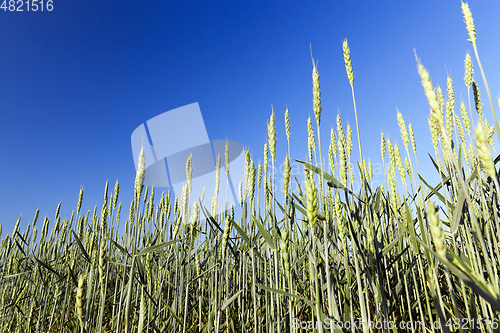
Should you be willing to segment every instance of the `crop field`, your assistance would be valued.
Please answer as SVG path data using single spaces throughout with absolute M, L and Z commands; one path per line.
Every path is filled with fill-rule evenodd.
M 330 142 L 321 142 L 321 98 L 319 73 L 313 58 L 312 89 L 314 118 L 308 120 L 308 160 L 298 160 L 287 154 L 282 180 L 271 173 L 276 163 L 276 127 L 284 125 L 289 153 L 291 130 L 287 108 L 284 124 L 278 125 L 273 111 L 267 124 L 268 139 L 264 146 L 263 163 L 258 165 L 246 150 L 245 181 L 239 184 L 239 207 L 217 207 L 218 197 L 225 197 L 227 189 L 216 186 L 215 193 L 204 193 L 213 203 L 211 207 L 200 206 L 198 198 L 191 197 L 192 159 L 186 161 L 186 183 L 180 196 L 155 192 L 155 188 L 144 186 L 144 152 L 139 156 L 134 199 L 130 204 L 119 204 L 119 183 L 105 185 L 103 202 L 92 211 L 82 212 L 83 188 L 70 219 L 61 218 L 59 204 L 53 218 L 39 216 L 39 210 L 25 230 L 20 229 L 20 217 L 11 233 L 4 229 L 0 246 L 0 326 L 3 332 L 346 332 L 500 332 L 500 189 L 496 164 L 500 159 L 492 154 L 495 138 L 500 138 L 496 115 L 500 110 L 500 99 L 493 101 L 480 61 L 473 18 L 468 5 L 461 3 L 465 25 L 474 53 L 465 56 L 463 80 L 454 81 L 449 76 L 444 89 L 434 86 L 422 60 L 414 53 L 423 90 L 414 92 L 429 101 L 428 121 L 435 151 L 417 153 L 416 137 L 411 124 L 398 112 L 401 146 L 380 135 L 380 151 L 384 166 L 384 185 L 373 186 L 373 165 L 363 159 L 354 91 L 354 74 L 347 40 L 343 41 L 344 64 L 351 89 L 357 128 L 345 127 L 340 116 L 330 134 Z M 419 170 L 418 159 L 431 159 L 440 182 L 431 184 Z M 216 159 L 216 185 L 229 174 L 228 150 Z M 292 179 L 291 162 L 301 164 L 305 169 L 305 179 Z M 455 89 L 464 85 L 464 103 L 455 102 Z M 352 149 L 359 150 L 360 161 L 351 161 Z M 491 111 L 495 123 L 489 124 L 484 115 Z M 481 80 L 487 90 L 481 93 L 475 80 Z M 297 181 L 298 189 L 291 191 L 291 181 Z M 278 192 L 285 192 L 283 200 L 275 198 Z M 353 148 L 353 134 L 359 144 Z

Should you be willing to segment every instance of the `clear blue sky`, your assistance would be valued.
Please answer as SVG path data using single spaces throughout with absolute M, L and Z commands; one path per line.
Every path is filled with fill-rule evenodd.
M 355 126 L 351 95 L 343 61 L 342 38 L 348 38 L 354 70 L 354 81 L 364 156 L 375 163 L 380 161 L 380 132 L 384 131 L 394 141 L 401 143 L 396 117 L 396 106 L 414 124 L 421 168 L 434 178 L 426 153 L 432 149 L 427 120 L 429 110 L 416 68 L 414 48 L 430 73 L 434 83 L 446 87 L 446 69 L 454 79 L 457 104 L 466 93 L 463 81 L 463 62 L 466 51 L 473 49 L 468 41 L 459 1 L 259 1 L 55 1 L 53 12 L 0 12 L 0 221 L 3 225 L 3 235 L 10 232 L 22 212 L 22 230 L 30 223 L 37 208 L 52 220 L 57 204 L 62 201 L 62 217 L 67 219 L 75 208 L 81 184 L 85 189 L 83 211 L 101 206 L 105 181 L 109 180 L 111 189 L 117 177 L 121 185 L 121 199 L 127 211 L 132 197 L 135 174 L 130 139 L 133 130 L 143 122 L 163 112 L 195 102 L 199 103 L 210 139 L 235 139 L 251 149 L 255 161 L 261 160 L 267 133 L 266 123 L 274 106 L 278 128 L 278 155 L 280 164 L 285 155 L 286 141 L 283 120 L 286 103 L 291 115 L 292 157 L 302 159 L 306 156 L 307 134 L 306 121 L 312 110 L 310 42 L 321 78 L 323 145 L 327 147 L 329 130 L 339 109 L 344 120 Z M 495 102 L 500 90 L 500 2 L 491 0 L 469 2 L 476 24 L 479 51 Z M 475 71 L 482 93 L 486 117 L 492 118 L 477 65 Z

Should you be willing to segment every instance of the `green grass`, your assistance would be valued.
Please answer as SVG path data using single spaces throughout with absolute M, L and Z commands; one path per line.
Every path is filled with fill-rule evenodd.
M 441 320 L 444 332 L 497 332 L 500 306 L 499 274 L 500 258 L 499 187 L 495 165 L 491 155 L 494 130 L 484 118 L 479 92 L 469 76 L 468 107 L 462 104 L 456 114 L 452 80 L 448 79 L 446 95 L 433 87 L 427 72 L 417 59 L 424 89 L 432 110 L 429 120 L 435 151 L 420 158 L 431 157 L 441 181 L 431 185 L 419 171 L 413 130 L 398 113 L 403 148 L 382 137 L 381 151 L 385 167 L 385 186 L 372 187 L 372 167 L 363 160 L 351 165 L 352 130 L 343 128 L 340 115 L 328 149 L 329 168 L 316 162 L 323 156 L 319 139 L 321 108 L 319 77 L 315 65 L 313 71 L 313 90 L 316 131 L 309 124 L 309 161 L 300 161 L 308 172 L 298 191 L 290 191 L 290 170 L 284 172 L 285 198 L 281 203 L 275 200 L 277 180 L 267 174 L 267 163 L 274 166 L 276 137 L 274 111 L 268 125 L 269 139 L 264 158 L 266 165 L 255 166 L 248 152 L 239 217 L 230 209 L 221 214 L 216 207 L 188 207 L 190 176 L 190 164 L 188 160 L 186 189 L 181 197 L 171 198 L 168 192 L 155 201 L 155 188 L 144 188 L 140 166 L 135 185 L 135 197 L 127 213 L 118 202 L 118 182 L 111 196 L 106 183 L 103 206 L 85 214 L 80 211 L 83 190 L 71 219 L 62 221 L 57 207 L 54 221 L 38 222 L 38 210 L 25 231 L 19 229 L 19 219 L 13 231 L 2 239 L 0 246 L 0 327 L 6 332 L 256 332 L 343 331 L 314 322 L 356 324 L 356 331 L 375 332 L 374 325 L 360 325 L 358 321 L 387 323 L 420 322 L 416 332 L 441 332 L 435 325 Z M 355 101 L 348 46 L 345 40 L 344 49 L 347 72 Z M 474 35 L 472 39 L 477 62 L 481 68 Z M 125 236 L 118 233 L 120 221 L 125 224 Z M 352 192 L 355 181 L 362 184 L 359 192 Z M 496 126 L 495 108 L 487 91 Z M 470 25 L 467 8 L 463 6 L 466 22 Z M 397 327 L 380 331 L 406 331 Z M 287 113 L 287 143 L 290 138 Z

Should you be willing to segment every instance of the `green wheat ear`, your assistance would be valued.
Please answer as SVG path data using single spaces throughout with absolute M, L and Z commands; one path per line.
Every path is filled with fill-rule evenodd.
M 466 24 L 466 28 L 469 36 L 469 41 L 474 44 L 476 43 L 476 32 L 472 16 L 468 3 L 461 2 L 461 6 L 464 18 L 464 20 Z
M 359 152 L 360 156 L 360 160 L 363 160 L 362 150 L 361 145 L 359 125 L 358 120 L 357 109 L 354 91 L 353 80 L 353 73 L 352 62 L 350 54 L 350 49 L 346 38 L 343 42 L 343 49 L 344 61 L 346 69 L 347 74 L 351 88 L 353 104 L 354 108 L 356 124 L 357 135 Z
M 413 151 L 415 155 L 417 150 L 416 143 L 414 136 L 414 132 L 412 124 L 410 122 L 409 127 L 409 131 L 410 139 L 412 146 Z
M 83 199 L 83 188 L 80 188 L 79 196 L 77 204 L 77 213 L 76 211 L 77 215 L 78 215 L 80 211 Z M 36 221 L 37 220 L 33 221 L 36 222 Z M 37 215 L 38 218 L 38 213 Z M 38 210 L 36 211 L 38 212 Z
M 283 190 L 286 196 L 288 195 L 289 182 L 290 182 L 291 169 L 290 160 L 288 156 L 287 157 L 286 155 L 284 164 L 283 183 Z
M 447 76 L 447 89 L 448 99 L 446 103 L 446 131 L 449 138 L 452 138 L 454 119 L 455 99 L 454 95 L 453 82 L 450 76 Z
M 382 131 L 381 133 L 381 153 L 382 161 L 386 160 L 385 159 L 386 151 L 386 144 L 385 137 Z
M 137 201 L 138 201 L 141 195 L 142 190 L 144 182 L 145 174 L 145 156 L 144 151 L 142 146 L 139 154 L 138 163 L 138 168 L 136 173 L 135 186 L 135 196 Z
M 487 94 L 494 120 L 498 138 L 500 141 L 500 127 L 499 127 L 490 92 L 489 88 L 481 62 L 479 58 L 476 41 L 476 32 L 471 12 L 469 7 L 467 3 L 461 2 L 461 5 L 465 23 L 466 23 L 466 28 L 468 32 L 469 37 L 469 41 L 472 43 L 478 65 L 479 65 L 480 70 L 486 90 Z M 476 107 L 478 105 L 476 102 Z
M 285 113 L 285 125 L 287 140 L 291 139 L 290 138 L 291 133 L 290 132 L 289 114 L 288 108 L 287 106 Z
M 272 160 L 274 160 L 276 156 L 276 133 L 275 116 L 273 108 L 268 125 L 268 133 L 269 147 L 271 155 Z
M 317 70 L 317 63 L 315 63 L 313 58 L 311 45 L 310 43 L 311 61 L 312 59 L 313 69 L 312 75 L 313 85 L 313 109 L 315 116 L 317 125 L 319 128 L 322 108 L 321 107 L 321 94 L 320 89 L 319 74 Z
M 464 62 L 464 69 L 465 67 L 464 74 L 464 82 L 467 89 L 470 89 L 473 79 L 473 71 L 472 60 L 470 55 L 467 51 L 466 56 Z
M 313 152 L 315 155 L 316 151 L 316 144 L 314 132 L 312 126 L 311 116 L 310 118 L 309 116 L 307 124 L 308 130 L 308 146 L 309 160 L 312 165 L 313 161 Z
M 212 197 L 211 208 L 211 212 L 214 217 L 218 214 L 218 197 L 220 182 L 220 174 L 221 158 L 220 153 L 217 155 L 215 173 L 216 178 L 215 183 L 214 193 Z
M 268 164 L 268 145 L 267 141 L 264 145 L 264 160 L 263 164 L 264 172 L 264 184 L 265 184 L 267 180 Z M 264 186 L 265 188 L 265 185 Z
M 347 39 L 346 39 L 344 40 L 343 41 L 343 50 L 345 66 L 350 85 L 354 84 L 353 83 L 353 74 L 352 63 L 350 55 L 350 49 L 348 45 Z
M 399 147 L 396 143 L 394 146 L 394 155 L 395 153 L 397 167 L 400 174 L 401 179 L 404 185 L 406 185 L 405 169 L 404 168 L 402 161 L 400 152 Z
M 314 182 L 311 175 L 307 171 L 306 175 L 305 182 L 307 210 L 307 216 L 311 230 L 313 231 L 317 219 L 318 203 L 318 198 L 317 193 Z
M 403 143 L 407 151 L 408 151 L 409 136 L 408 133 L 405 123 L 404 119 L 401 113 L 397 109 L 397 117 L 398 123 L 400 130 Z
M 83 303 L 84 299 L 83 295 L 84 291 L 85 276 L 84 275 L 80 275 L 79 277 L 76 296 L 76 304 L 75 304 L 77 316 L 82 330 L 84 329 L 84 314 Z
M 446 252 L 445 238 L 443 229 L 434 204 L 431 200 L 428 203 L 428 217 L 432 236 L 437 253 L 442 256 L 445 256 Z
M 330 136 L 332 149 L 335 159 L 337 158 L 337 142 L 335 134 L 333 127 L 331 129 Z
M 496 175 L 495 167 L 493 161 L 490 148 L 488 146 L 487 140 L 487 136 L 485 132 L 481 123 L 479 123 L 476 129 L 476 141 L 477 153 L 485 172 L 488 177 L 495 179 Z
M 222 243 L 221 248 L 222 246 L 222 258 L 225 258 L 226 253 L 226 249 L 229 236 L 231 229 L 231 217 L 228 215 L 227 214 L 225 222 L 225 226 L 223 230 Z
M 459 118 L 458 115 L 455 115 L 455 124 L 460 138 L 460 142 L 461 140 L 462 144 L 465 144 L 466 142 L 465 131 L 464 133 L 463 127 Z
M 285 128 L 287 140 L 288 148 L 288 155 L 290 155 L 290 138 L 291 134 L 290 127 L 289 114 L 288 107 L 286 107 L 285 116 Z
M 290 269 L 289 248 L 289 237 L 288 228 L 284 227 L 281 233 L 281 237 L 280 248 L 284 263 L 286 278 L 287 276 L 287 280 L 290 280 L 290 274 L 291 270 Z

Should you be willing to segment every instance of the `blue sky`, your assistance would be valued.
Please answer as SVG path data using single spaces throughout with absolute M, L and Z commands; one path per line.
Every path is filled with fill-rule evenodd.
M 307 151 L 307 119 L 312 113 L 310 42 L 321 80 L 323 146 L 327 147 L 329 131 L 339 110 L 344 120 L 355 126 L 350 88 L 343 63 L 342 38 L 348 38 L 354 70 L 354 81 L 364 158 L 380 163 L 380 132 L 384 131 L 393 141 L 401 142 L 396 117 L 396 106 L 415 128 L 421 171 L 433 179 L 435 172 L 428 161 L 427 152 L 432 150 L 427 120 L 429 110 L 416 68 L 414 48 L 430 73 L 434 83 L 445 87 L 447 69 L 454 80 L 456 101 L 467 95 L 463 81 L 463 61 L 467 50 L 473 52 L 464 25 L 459 1 L 317 1 L 313 2 L 283 1 L 89 1 L 80 2 L 55 0 L 53 12 L 0 12 L 0 169 L 0 221 L 3 225 L 3 235 L 10 232 L 22 212 L 22 230 L 30 223 L 37 208 L 52 220 L 57 204 L 62 201 L 61 216 L 68 219 L 76 205 L 80 186 L 85 188 L 83 211 L 101 205 L 105 182 L 121 181 L 121 201 L 127 208 L 132 197 L 135 174 L 130 139 L 133 130 L 143 122 L 163 112 L 195 102 L 199 103 L 210 139 L 232 139 L 251 149 L 254 160 L 261 161 L 272 104 L 276 113 L 279 164 L 285 156 L 286 142 L 283 120 L 286 104 L 290 110 L 292 158 L 304 159 Z M 500 92 L 500 30 L 498 1 L 470 1 L 470 5 L 476 24 L 478 48 L 494 100 Z M 477 65 L 475 70 L 488 119 L 492 118 Z

